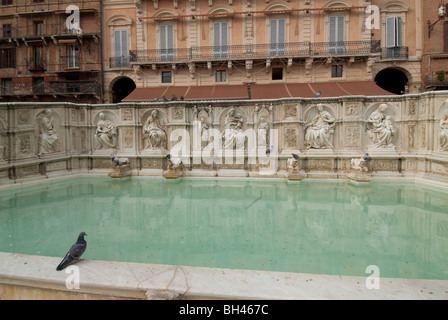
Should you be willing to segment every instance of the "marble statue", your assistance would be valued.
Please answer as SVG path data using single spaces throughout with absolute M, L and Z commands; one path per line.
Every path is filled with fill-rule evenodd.
M 201 120 L 201 143 L 202 147 L 208 146 L 207 145 L 210 139 L 209 126 L 204 117 L 201 117 L 200 122 Z
M 366 154 L 365 155 L 359 158 L 355 158 L 351 159 L 350 165 L 351 169 L 353 169 L 357 171 L 366 172 L 368 171 L 367 162 L 369 160 L 369 156 L 370 155 Z
M 161 126 L 157 110 L 153 110 L 145 123 L 143 127 L 143 135 L 145 139 L 145 149 L 150 149 L 167 148 L 167 135 L 165 131 Z
M 443 151 L 448 151 L 448 110 L 447 110 L 442 117 L 442 118 L 440 121 L 440 127 L 441 129 L 439 139 L 440 145 L 440 149 Z
M 53 111 L 50 109 L 45 110 L 45 111 L 38 115 L 37 120 L 38 125 L 40 133 L 38 139 L 38 145 L 39 149 L 38 154 L 50 153 L 56 151 L 56 147 L 59 140 L 54 127 Z
M 231 108 L 228 112 L 225 118 L 225 128 L 223 136 L 223 143 L 224 149 L 228 149 L 243 148 L 245 140 L 245 135 L 242 129 L 243 121 L 243 117 L 235 114 L 235 109 Z
M 101 112 L 99 115 L 100 119 L 98 122 L 97 127 L 95 134 L 96 146 L 97 149 L 112 149 L 117 147 L 117 137 L 118 133 L 117 128 L 111 121 L 107 120 L 105 114 Z
M 301 180 L 301 176 L 299 174 L 299 168 L 298 164 L 299 156 L 296 154 L 292 153 L 290 158 L 287 159 L 287 167 L 286 176 L 288 180 L 295 181 L 299 181 Z
M 260 121 L 258 128 L 258 136 L 257 145 L 260 146 L 268 146 L 269 144 L 269 125 L 266 121 L 266 118 L 261 116 Z
M 386 116 L 385 112 L 387 108 L 387 104 L 382 104 L 367 118 L 368 127 L 368 131 L 367 129 L 369 139 L 374 143 L 374 148 L 393 148 L 392 140 L 395 134 L 394 128 L 392 124 L 392 120 L 390 116 Z
M 310 123 L 306 124 L 305 129 L 305 144 L 308 149 L 312 148 L 317 149 L 324 149 L 333 148 L 332 139 L 334 131 L 335 122 L 335 118 L 328 112 L 323 110 L 323 104 L 317 104 L 318 112 L 315 116 Z

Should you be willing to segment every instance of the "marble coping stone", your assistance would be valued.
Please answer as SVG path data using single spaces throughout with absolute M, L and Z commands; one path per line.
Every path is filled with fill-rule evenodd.
M 274 272 L 182 266 L 88 260 L 82 260 L 75 265 L 79 268 L 80 289 L 70 289 L 73 291 L 100 296 L 109 296 L 130 299 L 264 299 L 276 300 L 307 299 L 337 300 L 348 299 L 405 300 L 410 299 L 427 300 L 448 300 L 448 280 L 424 280 L 385 278 L 380 278 L 380 289 L 367 289 L 365 277 L 320 275 L 283 272 Z M 0 252 L 0 295 L 2 286 L 23 286 L 54 291 L 54 298 L 58 299 L 58 292 L 70 291 L 65 283 L 70 273 L 55 270 L 62 258 L 17 254 Z

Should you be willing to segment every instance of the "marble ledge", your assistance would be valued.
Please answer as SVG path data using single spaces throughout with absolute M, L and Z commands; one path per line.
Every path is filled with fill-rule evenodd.
M 80 279 L 80 288 L 71 290 L 80 293 L 117 297 L 127 299 L 280 299 L 284 300 L 297 299 L 317 299 L 330 300 L 353 299 L 362 300 L 366 299 L 383 300 L 387 299 L 406 300 L 448 300 L 448 280 L 421 280 L 384 278 L 380 279 L 380 289 L 367 289 L 366 284 L 366 277 L 337 276 L 280 272 L 274 272 L 196 267 L 149 264 L 85 260 L 78 263 Z M 53 290 L 56 300 L 59 292 L 71 291 L 64 286 L 68 275 L 65 271 L 56 271 L 55 268 L 62 258 L 25 255 L 0 252 L 0 288 L 7 286 L 24 286 Z

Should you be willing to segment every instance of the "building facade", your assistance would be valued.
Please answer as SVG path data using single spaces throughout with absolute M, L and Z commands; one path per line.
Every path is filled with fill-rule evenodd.
M 421 61 L 423 52 L 422 31 L 422 0 L 395 1 L 391 0 L 317 0 L 259 1 L 206 0 L 176 1 L 170 0 L 148 1 L 117 1 L 104 0 L 104 52 L 106 64 L 105 81 L 106 100 L 117 103 L 127 92 L 118 95 L 125 86 L 131 88 L 175 86 L 240 85 L 251 83 L 261 84 L 282 83 L 309 83 L 375 80 L 389 91 L 399 94 L 407 90 L 412 93 L 422 91 Z M 398 75 L 401 81 L 390 83 L 390 77 Z M 369 5 L 374 5 L 372 12 L 366 10 Z
M 102 101 L 101 34 L 101 10 L 100 1 L 89 1 L 85 0 L 77 1 L 74 7 L 72 1 L 62 0 L 2 0 L 0 7 L 0 101 L 59 101 L 97 103 Z
M 448 90 L 448 31 L 447 4 L 443 1 L 424 1 L 423 5 L 424 23 L 424 50 L 422 62 L 422 71 L 424 86 L 425 90 Z

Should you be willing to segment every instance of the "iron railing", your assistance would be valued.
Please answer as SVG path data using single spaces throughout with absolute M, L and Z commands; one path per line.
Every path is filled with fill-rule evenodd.
M 409 55 L 409 49 L 408 47 L 400 46 L 401 47 L 396 47 L 382 48 L 381 51 L 381 59 L 390 59 L 394 60 L 399 59 L 407 59 Z
M 6 93 L 6 90 L 0 92 L 1 95 L 10 95 L 14 96 L 31 95 L 41 94 L 42 95 L 64 95 L 68 96 L 73 95 L 81 95 L 90 94 L 101 95 L 101 89 L 99 81 L 88 80 L 57 80 L 53 81 L 44 81 L 36 83 L 26 82 L 15 84 Z
M 166 49 L 132 50 L 130 52 L 129 61 L 134 63 L 191 62 L 230 59 L 256 59 L 282 57 L 288 58 L 301 57 L 311 57 L 334 56 L 348 55 L 352 56 L 367 55 L 381 53 L 381 48 L 379 39 L 374 41 L 356 41 L 334 42 L 307 42 L 264 44 L 231 45 L 229 46 L 206 46 L 186 48 Z
M 110 68 L 129 68 L 130 66 L 130 58 L 128 57 L 123 56 L 119 57 L 113 57 L 109 58 Z

